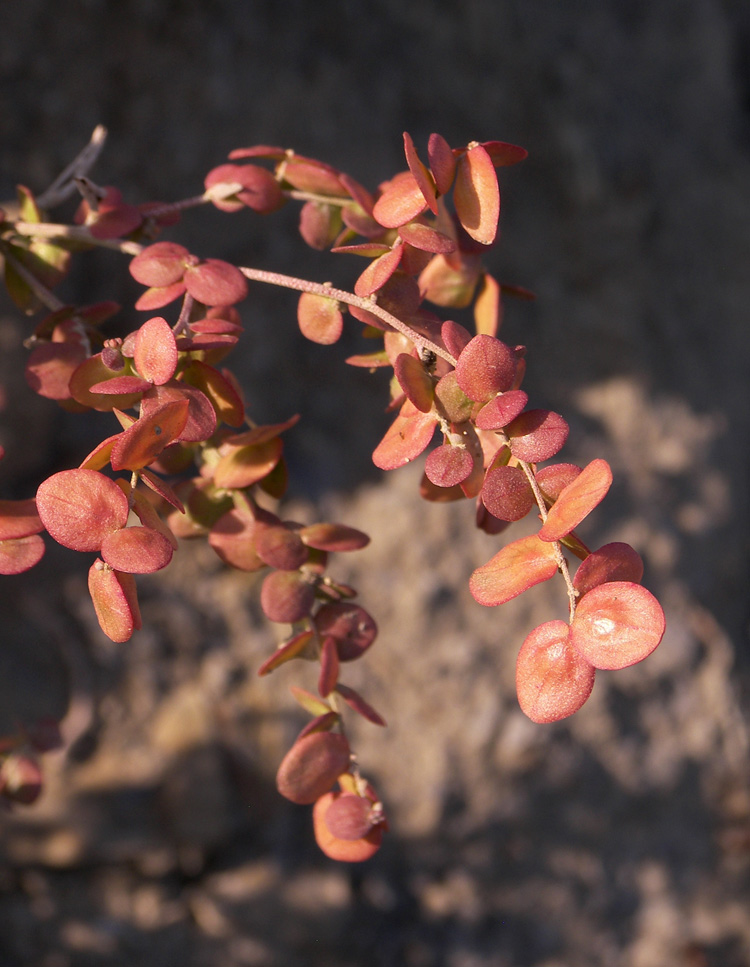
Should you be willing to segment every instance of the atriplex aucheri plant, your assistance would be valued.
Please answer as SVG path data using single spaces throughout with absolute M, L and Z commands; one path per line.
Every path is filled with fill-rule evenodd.
M 400 468 L 428 450 L 420 490 L 423 499 L 440 502 L 470 499 L 476 503 L 476 525 L 494 536 L 534 511 L 541 521 L 537 533 L 507 542 L 471 577 L 470 590 L 479 605 L 496 606 L 559 574 L 567 589 L 568 612 L 533 629 L 519 648 L 516 688 L 521 709 L 535 722 L 548 723 L 576 713 L 591 693 L 597 669 L 621 669 L 647 657 L 662 639 L 665 623 L 660 603 L 640 584 L 644 565 L 634 548 L 620 542 L 589 550 L 574 531 L 606 494 L 613 478 L 607 462 L 596 458 L 585 467 L 553 461 L 569 435 L 567 422 L 558 413 L 529 407 L 523 384 L 526 350 L 498 338 L 503 295 L 529 297 L 527 291 L 496 282 L 481 260 L 496 238 L 501 201 L 496 170 L 524 160 L 525 149 L 495 140 L 453 148 L 438 134 L 431 135 L 423 163 L 409 135 L 404 133 L 406 167 L 371 192 L 344 172 L 284 148 L 262 145 L 238 149 L 205 177 L 203 194 L 176 203 L 128 204 L 115 187 L 100 187 L 88 177 L 106 135 L 100 127 L 84 151 L 41 196 L 19 185 L 17 203 L 0 214 L 0 250 L 6 286 L 18 309 L 37 318 L 28 339 L 27 382 L 35 392 L 72 412 L 111 412 L 113 432 L 72 468 L 52 474 L 28 500 L 0 500 L 0 574 L 17 574 L 34 566 L 44 553 L 43 531 L 63 546 L 92 556 L 88 586 L 102 631 L 115 642 L 126 642 L 141 625 L 135 576 L 166 568 L 182 540 L 205 538 L 227 567 L 264 573 L 259 600 L 268 619 L 286 627 L 280 644 L 257 671 L 261 676 L 294 659 L 318 662 L 317 694 L 296 686 L 293 695 L 311 717 L 278 768 L 277 789 L 295 803 L 312 804 L 316 840 L 327 855 L 347 862 L 366 859 L 378 849 L 387 824 L 382 802 L 360 770 L 346 735 L 345 714 L 359 714 L 378 727 L 386 723 L 364 697 L 341 680 L 346 664 L 363 656 L 377 637 L 376 622 L 356 600 L 357 591 L 329 575 L 330 555 L 362 549 L 369 537 L 345 523 L 285 521 L 281 502 L 287 485 L 282 435 L 300 419 L 294 414 L 280 424 L 257 425 L 246 412 L 241 385 L 224 363 L 243 331 L 237 306 L 248 297 L 248 280 L 298 289 L 297 320 L 304 337 L 323 345 L 339 340 L 347 313 L 362 326 L 370 350 L 346 361 L 365 370 L 389 367 L 392 424 L 373 452 L 374 465 L 386 471 Z M 154 241 L 192 207 L 208 203 L 229 214 L 249 210 L 265 216 L 294 201 L 300 203 L 299 234 L 311 247 L 365 260 L 351 291 L 194 254 L 176 241 Z M 121 252 L 134 279 L 145 287 L 130 313 L 133 328 L 125 338 L 106 338 L 106 322 L 121 309 L 113 302 L 67 306 L 54 293 L 73 260 L 99 245 Z M 32 802 L 42 785 L 36 754 L 59 740 L 55 722 L 18 722 L 16 734 L 0 739 L 0 789 L 7 801 Z M 53 222 L 47 213 L 75 194 L 82 198 L 72 225 Z M 475 332 L 436 313 L 472 307 Z

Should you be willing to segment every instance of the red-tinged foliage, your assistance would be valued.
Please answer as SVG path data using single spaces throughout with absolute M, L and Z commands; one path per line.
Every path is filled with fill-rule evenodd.
M 54 400 L 66 400 L 71 399 L 69 384 L 74 371 L 87 357 L 86 349 L 79 343 L 70 341 L 41 343 L 33 349 L 26 364 L 25 375 L 29 387 L 40 396 Z
M 186 290 L 185 282 L 181 280 L 180 281 L 161 287 L 153 287 L 146 290 L 135 303 L 135 308 L 141 311 L 151 311 L 162 308 L 175 300 L 184 294 Z
M 216 429 L 217 423 L 216 412 L 210 400 L 201 390 L 183 382 L 171 380 L 168 384 L 153 386 L 142 398 L 142 416 L 149 416 L 167 404 L 185 401 L 188 403 L 187 418 L 183 427 L 175 439 L 180 442 L 191 443 L 204 441 L 211 437 Z
M 307 724 L 300 732 L 297 738 L 301 738 L 315 732 L 330 731 L 340 723 L 342 717 L 336 712 L 330 711 L 326 713 L 318 716 Z
M 442 195 L 447 194 L 452 186 L 456 168 L 456 158 L 448 143 L 440 134 L 432 133 L 428 141 L 428 160 L 437 190 Z
M 465 231 L 476 241 L 484 245 L 490 245 L 495 240 L 500 209 L 500 194 L 495 169 L 490 155 L 482 145 L 475 144 L 458 157 L 453 197 L 456 213 Z
M 396 243 L 392 249 L 372 262 L 368 266 L 360 275 L 355 284 L 354 289 L 355 294 L 362 298 L 366 298 L 382 288 L 397 269 L 403 253 L 403 247 L 402 243 Z
M 316 636 L 310 630 L 299 633 L 278 647 L 274 653 L 258 668 L 258 676 L 264 676 L 292 659 L 300 657 L 307 657 L 310 650 L 310 646 Z
M 189 366 L 182 372 L 182 382 L 202 391 L 210 401 L 218 419 L 232 427 L 241 427 L 244 421 L 245 412 L 243 400 L 234 385 L 218 370 L 199 360 L 193 360 Z
M 555 455 L 563 447 L 569 432 L 569 425 L 558 413 L 543 409 L 532 409 L 523 412 L 505 427 L 505 432 L 510 438 L 510 450 L 517 459 L 532 463 L 543 462 Z
M 310 692 L 298 686 L 291 686 L 290 690 L 293 696 L 300 706 L 310 714 L 317 717 L 326 714 L 331 711 L 331 707 L 329 703 Z
M 513 165 L 525 160 L 528 156 L 528 151 L 521 147 L 510 143 L 499 141 L 482 142 L 482 147 L 486 150 L 492 162 L 496 167 Z
M 109 411 L 114 408 L 127 409 L 135 405 L 140 399 L 140 392 L 132 392 L 121 395 L 108 395 L 92 392 L 91 387 L 111 379 L 113 375 L 112 370 L 107 367 L 102 358 L 102 352 L 85 360 L 75 369 L 70 378 L 69 387 L 72 398 L 84 406 L 100 411 Z
M 373 453 L 373 462 L 379 469 L 390 470 L 403 466 L 420 455 L 429 444 L 434 434 L 437 418 L 433 414 L 420 412 L 408 399 L 403 405 L 397 417 Z
M 518 656 L 516 671 L 516 685 L 519 704 L 523 712 L 533 721 L 540 724 L 555 722 L 577 712 L 590 696 L 595 681 L 595 669 L 569 642 L 570 629 L 566 621 L 554 620 L 542 624 L 529 634 L 523 643 Z
M 321 637 L 331 636 L 336 640 L 339 660 L 344 662 L 356 660 L 371 646 L 377 635 L 377 627 L 372 617 L 361 606 L 348 602 L 332 602 L 322 606 L 314 617 L 314 624 Z
M 125 526 L 128 516 L 128 499 L 115 482 L 96 471 L 87 469 L 73 469 L 59 472 L 48 478 L 39 486 L 36 497 L 37 510 L 44 527 L 53 539 L 64 546 L 77 551 L 98 551 L 107 535 Z
M 179 282 L 183 277 L 190 254 L 184 246 L 170 242 L 158 242 L 147 247 L 138 255 L 131 260 L 129 268 L 131 274 L 136 281 L 151 288 L 162 288 Z
M 560 493 L 556 501 L 550 509 L 546 520 L 539 534 L 540 539 L 544 541 L 556 541 L 568 534 L 600 503 L 608 491 L 612 481 L 612 474 L 608 463 L 602 459 L 595 459 L 584 468 Z
M 36 502 L 34 498 L 19 500 L 0 500 L 0 541 L 23 538 L 32 535 L 40 533 L 44 528 L 36 508 Z
M 349 744 L 344 736 L 339 733 L 325 732 L 316 732 L 297 740 L 282 761 L 277 773 L 277 788 L 281 795 L 297 804 L 311 804 L 331 789 L 338 776 L 348 770 L 350 758 Z
M 100 626 L 105 635 L 115 642 L 124 642 L 130 639 L 134 630 L 141 629 L 141 617 L 138 604 L 135 580 L 131 574 L 117 572 L 100 559 L 96 560 L 89 570 L 88 587 Z
M 342 334 L 344 321 L 339 304 L 335 300 L 308 293 L 302 293 L 298 301 L 297 312 L 297 317 L 300 330 L 305 337 L 311 341 L 323 345 L 330 345 L 338 341 Z
M 373 805 L 367 797 L 362 797 L 353 793 L 343 793 L 333 798 L 325 814 L 325 823 L 332 835 L 339 839 L 349 841 L 361 839 L 367 835 L 373 827 L 372 819 Z
M 334 197 L 342 197 L 348 194 L 341 180 L 341 173 L 333 167 L 323 162 L 290 153 L 286 157 L 281 166 L 280 171 L 284 181 L 296 189 L 310 193 L 328 195 Z
M 479 604 L 486 606 L 495 606 L 505 603 L 535 585 L 552 578 L 557 571 L 558 566 L 553 544 L 541 542 L 536 535 L 531 535 L 512 542 L 504 547 L 488 562 L 474 571 L 471 577 L 469 586 L 472 595 Z
M 474 460 L 468 449 L 444 443 L 429 454 L 425 463 L 425 473 L 427 477 L 435 486 L 448 488 L 461 483 L 469 477 L 474 467 Z
M 616 581 L 602 584 L 589 590 L 578 603 L 571 627 L 571 642 L 575 649 L 595 667 L 602 669 L 618 669 L 630 666 L 646 658 L 659 645 L 665 630 L 665 619 L 663 611 L 655 597 L 641 585 L 625 581 Z
M 163 533 L 146 526 L 131 526 L 113 532 L 104 537 L 101 546 L 101 556 L 108 565 L 117 571 L 135 574 L 140 573 L 152 573 L 165 567 L 171 560 L 173 553 L 173 545 Z
M 239 184 L 241 187 L 235 194 L 221 199 L 212 198 L 212 203 L 219 209 L 226 212 L 240 211 L 245 206 L 261 214 L 268 214 L 282 207 L 286 200 L 276 180 L 268 170 L 256 165 L 236 165 L 227 163 L 212 169 L 205 178 L 204 185 L 207 191 L 219 185 Z
M 235 446 L 228 443 L 222 444 L 219 450 L 221 457 L 214 470 L 214 480 L 217 486 L 226 489 L 239 489 L 247 487 L 258 482 L 271 472 L 280 460 L 284 444 L 278 436 L 257 443 L 240 446 Z
M 138 376 L 123 375 L 113 377 L 92 385 L 90 391 L 97 394 L 120 397 L 131 394 L 141 394 L 148 391 L 152 385 L 149 381 Z
M 272 621 L 292 624 L 309 615 L 315 599 L 315 589 L 305 575 L 298 571 L 274 571 L 265 577 L 261 589 L 260 602 L 265 615 Z
M 188 414 L 188 400 L 183 398 L 162 404 L 140 418 L 121 434 L 113 444 L 110 461 L 112 468 L 117 471 L 125 469 L 137 470 L 150 464 L 166 446 L 178 439 L 186 425 Z
M 567 463 L 549 465 L 536 471 L 535 478 L 548 505 L 554 503 L 560 495 L 563 489 L 580 475 L 582 468 L 578 465 Z
M 459 385 L 469 398 L 479 402 L 485 402 L 498 393 L 510 390 L 513 386 L 516 370 L 517 358 L 513 349 L 503 342 L 489 335 L 479 334 L 471 339 L 461 352 L 456 365 L 456 377 Z
M 308 557 L 308 549 L 297 532 L 281 523 L 268 523 L 264 521 L 257 521 L 253 533 L 253 540 L 256 552 L 264 563 L 280 570 L 295 571 L 305 563 Z
M 337 683 L 336 690 L 350 708 L 351 708 L 371 723 L 382 727 L 386 727 L 386 722 L 380 714 L 354 689 L 341 683 Z
M 141 377 L 157 385 L 164 385 L 174 376 L 178 360 L 178 352 L 174 335 L 167 321 L 161 317 L 154 317 L 144 323 L 136 333 L 134 355 L 133 360 L 136 370 Z
M 470 420 L 475 407 L 475 402 L 469 399 L 458 384 L 454 369 L 441 378 L 435 387 L 435 396 L 443 410 L 446 418 L 453 424 L 463 424 Z
M 407 353 L 402 353 L 397 356 L 394 366 L 394 374 L 406 396 L 417 409 L 424 413 L 429 413 L 432 408 L 434 395 L 434 382 L 426 371 L 421 361 Z
M 450 261 L 445 255 L 436 254 L 421 272 L 418 279 L 420 291 L 427 300 L 438 306 L 457 308 L 465 308 L 471 304 L 480 275 L 479 264 L 473 260 L 461 259 L 457 262 L 451 257 Z
M 337 837 L 329 828 L 326 821 L 327 814 L 333 803 L 342 795 L 347 795 L 347 793 L 329 792 L 318 799 L 313 808 L 313 820 L 315 839 L 322 852 L 331 859 L 341 862 L 362 862 L 371 858 L 379 849 L 386 826 L 382 821 L 376 825 L 363 837 L 352 840 Z
M 37 758 L 29 752 L 24 753 L 14 752 L 7 756 L 4 760 L 0 760 L 0 792 L 6 800 L 23 805 L 30 805 L 36 801 L 41 793 L 43 782 L 43 774 Z
M 340 234 L 342 230 L 344 223 L 340 207 L 336 205 L 331 205 L 318 201 L 309 201 L 300 209 L 299 230 L 302 239 L 313 249 L 321 251 L 333 245 Z
M 10 575 L 23 573 L 36 565 L 44 555 L 45 547 L 43 539 L 37 534 L 32 534 L 27 536 L 16 538 L 0 539 L 0 575 Z
M 189 265 L 184 274 L 184 284 L 189 294 L 198 301 L 208 306 L 229 306 L 246 299 L 248 289 L 246 279 L 234 265 L 218 259 L 207 259 L 196 265 Z
M 456 250 L 456 242 L 447 235 L 429 226 L 413 220 L 398 228 L 398 234 L 404 241 L 413 247 L 427 253 L 440 253 L 447 254 Z
M 208 536 L 208 542 L 222 561 L 226 564 L 239 570 L 251 572 L 262 569 L 266 565 L 256 552 L 253 538 L 255 526 L 254 518 L 233 508 L 221 516 L 213 525 Z
M 330 636 L 323 638 L 320 650 L 320 669 L 318 683 L 319 694 L 323 697 L 327 697 L 335 688 L 338 680 L 339 670 L 339 661 L 336 640 Z
M 136 489 L 131 492 L 133 504 L 133 511 L 145 527 L 157 532 L 165 538 L 175 551 L 178 546 L 178 541 L 166 523 L 162 520 L 153 504 L 143 491 Z
M 487 430 L 497 430 L 506 427 L 521 414 L 528 401 L 527 394 L 521 390 L 509 390 L 496 396 L 483 406 L 476 417 L 476 425 L 478 429 Z
M 372 214 L 376 221 L 385 228 L 398 228 L 422 214 L 428 206 L 427 202 L 417 181 L 409 170 L 398 174 L 391 179 L 384 188 L 382 193 L 375 203 Z
M 490 469 L 486 474 L 481 492 L 481 499 L 488 511 L 497 519 L 512 522 L 520 520 L 527 515 L 535 503 L 533 491 L 524 472 L 518 466 L 499 466 Z
M 341 552 L 358 550 L 368 545 L 370 540 L 368 535 L 356 529 L 343 524 L 329 523 L 320 523 L 304 527 L 299 530 L 299 535 L 302 541 L 309 547 L 329 552 Z
M 474 305 L 474 320 L 477 333 L 496 336 L 502 324 L 503 310 L 501 295 L 501 288 L 493 276 L 486 272 L 482 276 L 481 284 Z
M 434 214 L 438 215 L 438 208 L 435 183 L 431 174 L 419 158 L 411 136 L 405 131 L 403 135 L 405 155 L 409 169 L 415 180 L 426 203 Z
M 573 579 L 573 585 L 582 596 L 595 587 L 608 582 L 623 581 L 639 584 L 643 576 L 644 566 L 641 557 L 629 544 L 621 542 L 612 542 L 589 554 L 579 566 Z

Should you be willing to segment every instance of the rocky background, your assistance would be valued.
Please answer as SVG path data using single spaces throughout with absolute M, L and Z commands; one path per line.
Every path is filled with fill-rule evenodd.
M 382 710 L 390 727 L 357 729 L 356 749 L 387 804 L 392 830 L 377 858 L 355 869 L 327 862 L 313 843 L 308 809 L 280 801 L 272 782 L 277 763 L 302 722 L 288 693 L 296 666 L 259 681 L 254 671 L 279 637 L 259 613 L 252 580 L 225 572 L 208 549 L 190 544 L 164 574 L 141 582 L 145 630 L 123 647 L 107 642 L 92 619 L 81 561 L 54 547 L 34 572 L 4 581 L 0 598 L 0 713 L 7 722 L 18 708 L 65 709 L 67 749 L 47 759 L 48 787 L 39 804 L 0 819 L 0 964 L 4 967 L 166 967 L 746 967 L 750 962 L 750 785 L 748 781 L 748 336 L 750 289 L 750 16 L 743 0 L 462 0 L 343 0 L 328 2 L 245 0 L 28 0 L 3 5 L 0 23 L 0 198 L 11 198 L 16 181 L 41 191 L 104 122 L 110 140 L 93 176 L 122 188 L 127 200 L 176 199 L 200 191 L 203 175 L 234 147 L 274 142 L 333 163 L 372 187 L 404 166 L 400 135 L 407 129 L 421 150 L 433 130 L 455 144 L 498 138 L 527 146 L 530 160 L 504 173 L 503 241 L 489 258 L 496 275 L 535 290 L 537 302 L 508 304 L 503 335 L 529 347 L 528 391 L 534 404 L 559 409 L 572 423 L 566 458 L 581 463 L 601 455 L 613 465 L 616 485 L 585 531 L 592 544 L 629 540 L 646 559 L 646 582 L 666 606 L 669 628 L 660 649 L 640 667 L 599 677 L 593 697 L 577 716 L 554 727 L 532 726 L 517 709 L 512 683 L 517 648 L 534 624 L 565 611 L 559 590 L 545 585 L 499 610 L 479 608 L 468 595 L 467 578 L 500 544 L 470 529 L 470 507 L 424 505 L 417 496 L 418 467 L 381 476 L 368 458 L 385 425 L 383 381 L 342 364 L 358 343 L 356 327 L 333 349 L 305 344 L 296 331 L 293 296 L 255 286 L 245 306 L 246 346 L 235 355 L 254 417 L 261 422 L 306 413 L 287 441 L 294 476 L 289 516 L 339 519 L 372 533 L 372 545 L 339 565 L 380 625 L 377 645 L 346 679 Z M 72 420 L 32 396 L 21 377 L 28 324 L 6 301 L 0 305 L 0 442 L 8 451 L 0 470 L 2 497 L 28 497 L 46 474 L 73 465 L 107 429 L 99 417 Z M 188 216 L 173 236 L 198 253 L 350 285 L 358 266 L 304 248 L 291 208 L 269 219 L 204 211 Z M 69 299 L 133 298 L 120 258 L 105 254 L 85 262 L 67 285 Z

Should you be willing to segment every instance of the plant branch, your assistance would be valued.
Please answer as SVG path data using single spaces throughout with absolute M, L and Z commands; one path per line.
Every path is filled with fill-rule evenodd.
M 337 289 L 327 284 L 321 284 L 279 273 L 240 266 L 240 270 L 248 279 L 312 294 L 331 299 L 356 307 L 371 313 L 408 338 L 419 348 L 428 349 L 455 367 L 457 361 L 447 350 L 433 342 L 378 305 L 374 297 L 364 298 L 343 290 Z
M 53 223 L 32 223 L 20 221 L 14 223 L 13 228 L 20 235 L 39 238 L 58 239 L 69 239 L 92 245 L 111 249 L 132 255 L 138 255 L 143 250 L 143 246 L 135 242 L 116 239 L 102 239 L 94 237 L 87 227 Z
M 102 125 L 97 125 L 93 132 L 89 143 L 58 176 L 53 182 L 36 200 L 38 205 L 43 209 L 54 207 L 77 192 L 76 179 L 84 177 L 93 166 L 105 144 L 108 130 Z

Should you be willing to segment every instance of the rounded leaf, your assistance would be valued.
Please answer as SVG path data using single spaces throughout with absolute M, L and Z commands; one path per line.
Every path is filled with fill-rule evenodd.
M 437 420 L 435 415 L 419 411 L 408 399 L 393 423 L 373 453 L 373 462 L 379 469 L 390 470 L 403 466 L 421 454 L 429 444 L 433 436 Z
M 653 652 L 662 639 L 665 628 L 664 613 L 657 599 L 641 585 L 630 582 L 607 582 L 588 591 L 578 604 L 571 627 L 571 642 L 575 649 L 595 667 L 603 669 L 620 669 L 639 662 Z
M 325 551 L 334 552 L 353 551 L 364 547 L 371 541 L 368 535 L 354 528 L 345 525 L 333 523 L 319 523 L 302 528 L 299 532 L 299 536 L 307 546 Z
M 134 279 L 149 288 L 170 286 L 182 279 L 185 270 L 186 260 L 191 256 L 186 248 L 178 244 L 170 242 L 158 242 L 149 246 L 131 260 L 129 270 Z
M 353 793 L 343 793 L 333 798 L 325 814 L 325 823 L 332 834 L 339 839 L 350 841 L 360 839 L 367 835 L 373 827 L 371 818 L 373 804 L 365 797 L 361 797 Z
M 419 158 L 411 136 L 405 131 L 403 137 L 406 160 L 410 171 L 414 177 L 426 202 L 434 214 L 438 215 L 438 208 L 434 181 L 431 174 Z
M 350 761 L 350 749 L 346 739 L 342 734 L 323 731 L 306 735 L 296 741 L 284 758 L 278 769 L 276 780 L 279 793 L 296 804 L 308 804 L 313 803 L 328 791 L 339 776 L 348 769 Z
M 554 456 L 563 446 L 569 433 L 569 426 L 562 416 L 552 411 L 541 409 L 532 409 L 522 413 L 506 426 L 505 431 L 510 438 L 510 450 L 517 459 L 532 463 L 542 462 Z
M 0 541 L 21 538 L 41 532 L 44 528 L 36 508 L 36 501 L 32 498 L 20 500 L 0 500 Z
M 476 241 L 488 246 L 495 240 L 500 210 L 500 194 L 495 168 L 489 154 L 483 146 L 476 143 L 458 158 L 454 189 L 454 202 L 456 213 L 465 231 Z
M 310 614 L 315 598 L 315 589 L 299 571 L 274 571 L 265 577 L 261 589 L 260 602 L 265 615 L 272 621 L 292 624 Z
M 556 501 L 563 489 L 575 480 L 582 470 L 580 466 L 569 463 L 551 464 L 536 471 L 535 478 L 545 499 L 551 504 Z
M 209 532 L 208 542 L 222 561 L 228 565 L 242 571 L 250 572 L 262 569 L 266 565 L 256 552 L 253 538 L 255 523 L 254 519 L 233 508 L 218 519 Z
M 165 567 L 171 560 L 173 553 L 173 546 L 165 534 L 146 526 L 132 526 L 117 530 L 105 537 L 101 546 L 101 556 L 108 565 L 117 571 L 129 573 L 152 573 Z
M 485 401 L 500 392 L 504 392 L 512 388 L 516 372 L 517 361 L 515 352 L 511 347 L 494 337 L 484 334 L 479 334 L 471 339 L 461 352 L 456 365 L 456 376 L 460 387 L 472 400 Z
M 612 474 L 608 463 L 602 459 L 595 459 L 590 463 L 560 492 L 559 496 L 548 512 L 547 518 L 539 533 L 540 539 L 544 541 L 556 541 L 570 533 L 603 499 L 612 483 Z
M 174 374 L 177 366 L 178 356 L 177 344 L 171 328 L 165 319 L 157 316 L 146 321 L 135 334 L 135 344 L 133 361 L 138 374 L 146 380 L 158 385 L 166 383 Z
M 434 393 L 434 383 L 419 360 L 407 353 L 400 353 L 397 357 L 394 364 L 394 374 L 406 396 L 417 409 L 424 413 L 428 413 L 432 408 Z
M 184 276 L 185 287 L 190 295 L 197 300 L 207 306 L 231 306 L 247 297 L 247 281 L 240 271 L 233 265 L 224 261 L 215 259 L 208 259 L 188 268 Z
M 184 426 L 176 438 L 177 441 L 188 443 L 203 442 L 214 434 L 217 424 L 216 411 L 207 395 L 199 389 L 188 383 L 173 381 L 166 385 L 153 386 L 142 399 L 142 416 L 146 416 L 156 411 L 168 403 L 187 401 L 188 405 L 187 416 Z
M 362 656 L 375 640 L 377 633 L 377 626 L 369 613 L 355 603 L 333 602 L 323 605 L 313 618 L 320 637 L 332 636 L 336 641 L 340 661 L 352 661 Z
M 409 170 L 398 174 L 387 184 L 382 194 L 375 203 L 372 214 L 376 221 L 385 228 L 397 228 L 405 224 L 422 213 L 428 206 L 422 191 L 413 174 Z
M 503 548 L 487 563 L 474 571 L 470 580 L 470 592 L 479 605 L 494 606 L 502 604 L 535 585 L 553 577 L 558 567 L 554 549 L 554 545 L 540 541 L 536 535 L 531 535 L 510 543 Z
M 179 437 L 186 425 L 188 414 L 188 399 L 183 398 L 162 404 L 144 415 L 116 438 L 112 448 L 110 462 L 114 470 L 128 469 L 133 470 L 141 469 L 154 461 L 165 448 Z
M 440 134 L 432 133 L 428 141 L 428 159 L 437 189 L 442 195 L 447 194 L 453 183 L 456 167 L 456 158 L 449 144 Z
M 488 511 L 497 519 L 511 522 L 519 520 L 526 516 L 535 504 L 534 494 L 527 478 L 523 471 L 517 466 L 498 466 L 487 471 L 481 493 L 481 499 Z
M 474 466 L 474 460 L 468 449 L 447 444 L 443 444 L 429 454 L 425 463 L 425 473 L 430 482 L 439 487 L 452 487 L 466 480 L 470 475 Z
M 496 396 L 483 406 L 476 418 L 476 425 L 478 429 L 487 430 L 496 430 L 504 428 L 516 418 L 522 412 L 528 401 L 527 394 L 521 390 L 509 390 Z
M 540 724 L 557 721 L 578 711 L 592 693 L 595 677 L 595 668 L 572 647 L 569 641 L 569 626 L 565 621 L 556 620 L 544 623 L 529 634 L 523 643 L 518 656 L 516 670 L 516 685 L 519 704 L 523 712 L 533 721 Z
M 77 367 L 87 358 L 86 350 L 79 343 L 70 341 L 42 343 L 36 346 L 30 354 L 25 369 L 25 377 L 30 388 L 42 397 L 55 400 L 66 400 L 71 399 L 70 380 Z
M 107 535 L 125 526 L 129 511 L 127 497 L 114 481 L 95 470 L 85 469 L 74 469 L 56 473 L 43 482 L 37 490 L 36 503 L 40 519 L 50 536 L 64 546 L 77 551 L 98 551 Z
M 328 810 L 339 797 L 348 793 L 328 792 L 317 800 L 313 809 L 313 819 L 315 839 L 319 847 L 326 856 L 339 862 L 362 862 L 372 857 L 379 849 L 386 826 L 382 821 L 372 827 L 366 835 L 358 839 L 350 840 L 335 836 L 326 822 Z
M 617 581 L 626 581 L 638 584 L 642 579 L 644 568 L 642 558 L 629 544 L 622 542 L 612 542 L 589 554 L 579 566 L 573 579 L 573 585 L 582 596 L 595 587 L 608 582 Z
M 138 604 L 135 580 L 131 574 L 116 572 L 99 558 L 90 568 L 88 578 L 88 587 L 100 626 L 105 635 L 115 642 L 126 642 L 132 635 L 133 631 L 141 628 L 141 617 Z
M 0 540 L 0 575 L 10 575 L 22 573 L 30 569 L 37 564 L 44 554 L 45 548 L 43 539 L 36 533 L 23 537 Z
M 323 345 L 329 345 L 338 341 L 343 331 L 343 315 L 336 300 L 331 299 L 310 293 L 303 292 L 300 296 L 297 309 L 297 317 L 300 330 L 305 337 L 311 341 Z
M 308 550 L 297 532 L 281 524 L 269 524 L 262 522 L 256 522 L 253 537 L 256 553 L 266 564 L 280 570 L 295 571 L 307 560 Z

